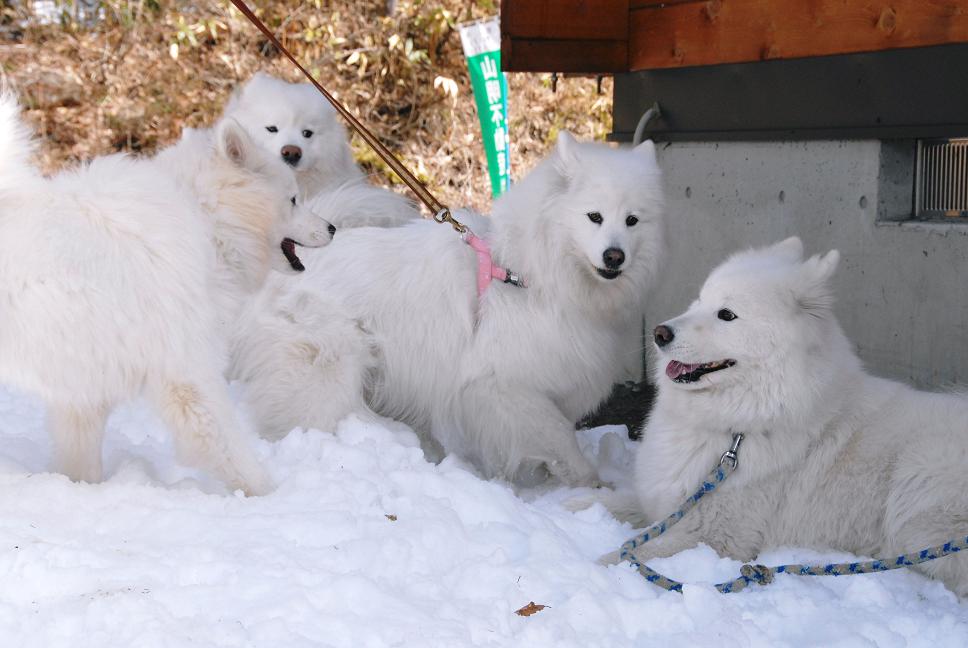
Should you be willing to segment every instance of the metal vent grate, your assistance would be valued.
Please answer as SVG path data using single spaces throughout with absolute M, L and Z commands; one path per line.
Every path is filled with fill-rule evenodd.
M 968 138 L 919 140 L 917 150 L 915 197 L 915 216 L 924 219 L 941 219 L 960 218 L 968 220 Z

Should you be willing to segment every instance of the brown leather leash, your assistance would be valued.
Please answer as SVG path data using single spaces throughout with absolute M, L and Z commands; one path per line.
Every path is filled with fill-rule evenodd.
M 401 161 L 397 158 L 357 119 L 336 99 L 331 95 L 276 37 L 254 13 L 243 0 L 231 0 L 232 4 L 265 35 L 268 40 L 294 64 L 358 134 L 416 195 L 429 210 L 437 223 L 449 223 L 458 233 L 465 234 L 468 230 L 466 226 L 454 218 L 449 208 L 436 199 L 426 186 L 417 179 Z

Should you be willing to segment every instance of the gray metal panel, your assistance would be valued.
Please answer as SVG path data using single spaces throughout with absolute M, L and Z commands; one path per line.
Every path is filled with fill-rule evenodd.
M 953 45 L 801 59 L 645 71 L 616 75 L 614 87 L 614 140 L 629 141 L 641 114 L 657 100 L 664 116 L 648 129 L 656 140 L 683 141 L 820 139 L 863 139 L 968 136 L 968 44 Z
M 931 140 L 927 139 L 918 140 L 915 188 L 915 216 L 924 219 L 947 219 L 956 218 L 963 221 L 968 220 L 968 139 L 961 138 L 957 139 L 943 138 Z

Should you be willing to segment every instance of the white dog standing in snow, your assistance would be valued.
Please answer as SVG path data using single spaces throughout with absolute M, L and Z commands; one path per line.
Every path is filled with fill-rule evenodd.
M 702 542 L 736 560 L 751 561 L 763 550 L 780 546 L 832 549 L 870 556 L 891 557 L 968 535 L 968 398 L 958 395 L 918 392 L 902 384 L 866 375 L 833 314 L 830 280 L 840 258 L 836 251 L 803 260 L 800 240 L 793 237 L 771 247 L 737 254 L 712 272 L 696 300 L 685 313 L 656 328 L 658 396 L 637 455 L 635 484 L 638 506 L 624 515 L 643 525 L 676 511 L 729 447 L 734 431 L 745 434 L 737 470 L 670 530 L 636 550 L 639 561 L 671 555 Z M 959 553 L 918 567 L 963 596 L 968 594 L 968 556 Z
M 253 139 L 268 153 L 278 157 L 295 170 L 302 196 L 308 199 L 340 188 L 342 198 L 352 200 L 357 209 L 343 209 L 331 218 L 336 228 L 367 226 L 397 226 L 420 216 L 411 201 L 393 192 L 367 184 L 362 172 L 354 162 L 345 129 L 337 119 L 337 113 L 324 97 L 309 83 L 290 83 L 258 72 L 234 93 L 225 108 L 224 115 L 241 123 Z
M 29 132 L 19 121 L 17 104 L 12 94 L 0 94 L 0 381 L 40 394 L 45 399 L 56 468 L 75 480 L 99 481 L 102 475 L 101 448 L 106 419 L 116 404 L 145 393 L 173 431 L 180 460 L 209 470 L 231 487 L 253 494 L 266 492 L 271 485 L 239 427 L 222 374 L 226 363 L 224 325 L 234 320 L 243 296 L 261 286 L 271 266 L 289 268 L 280 247 L 292 254 L 296 244 L 319 246 L 330 241 L 329 224 L 294 206 L 295 181 L 288 169 L 263 155 L 239 126 L 227 121 L 209 136 L 193 133 L 155 160 L 140 160 L 120 155 L 103 157 L 47 180 L 31 167 Z
M 422 220 L 398 229 L 362 229 L 340 232 L 324 254 L 313 254 L 305 275 L 278 281 L 266 293 L 233 348 L 233 375 L 246 383 L 249 399 L 266 435 L 279 438 L 296 425 L 326 429 L 365 401 L 378 413 L 402 420 L 433 437 L 444 449 L 475 461 L 487 474 L 525 480 L 539 464 L 568 484 L 591 484 L 598 479 L 594 467 L 579 453 L 574 422 L 601 403 L 622 371 L 628 352 L 638 356 L 640 348 L 627 348 L 628 335 L 656 273 L 664 245 L 661 182 L 651 141 L 633 150 L 581 143 L 563 132 L 552 155 L 496 202 L 488 232 L 478 231 L 490 244 L 495 262 L 519 273 L 527 283 L 526 289 L 495 282 L 479 300 L 476 289 L 477 257 L 450 227 Z

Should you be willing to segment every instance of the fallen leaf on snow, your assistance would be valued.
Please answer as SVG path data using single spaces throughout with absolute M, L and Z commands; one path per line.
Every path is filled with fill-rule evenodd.
M 526 605 L 519 609 L 515 611 L 515 614 L 526 617 L 530 616 L 546 608 L 547 606 L 539 604 L 536 604 L 532 601 Z

